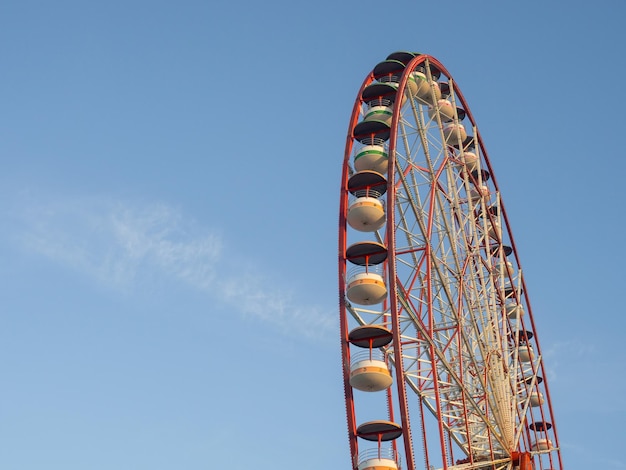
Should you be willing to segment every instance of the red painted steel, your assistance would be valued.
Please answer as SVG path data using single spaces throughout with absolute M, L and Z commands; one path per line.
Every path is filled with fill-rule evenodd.
M 399 296 L 405 292 L 397 274 L 396 256 L 407 253 L 396 248 L 395 220 L 396 190 L 400 183 L 395 181 L 396 171 L 395 157 L 401 106 L 394 106 L 388 148 L 387 195 L 387 227 L 385 243 L 389 253 L 386 263 L 389 310 L 391 314 L 391 328 L 393 333 L 393 348 L 396 377 L 394 389 L 401 422 L 404 453 L 403 467 L 407 470 L 416 469 L 412 432 L 409 411 L 409 399 L 420 400 L 407 390 L 403 367 L 403 345 L 400 336 L 399 312 L 401 308 L 398 302 Z M 347 135 L 343 164 L 340 197 L 338 262 L 341 348 L 349 443 L 353 469 L 357 470 L 359 445 L 356 433 L 357 424 L 354 397 L 349 381 L 350 375 L 350 345 L 348 341 L 349 326 L 346 299 L 347 262 L 345 253 L 348 239 L 347 217 L 349 192 L 347 186 L 350 169 L 350 159 L 354 142 L 353 130 L 359 119 L 363 103 L 361 97 L 363 89 L 375 80 L 371 72 L 363 81 L 354 104 Z M 419 404 L 421 410 L 419 427 L 424 441 L 438 439 L 442 450 L 443 469 L 457 462 L 448 462 L 447 446 L 452 449 L 451 436 L 445 432 L 436 363 L 438 359 L 432 341 L 430 345 L 433 362 L 431 371 L 436 401 L 438 419 L 438 437 L 426 434 L 423 405 Z M 398 86 L 397 97 L 403 97 L 411 73 L 420 65 L 427 61 L 441 71 L 442 75 L 452 81 L 452 76 L 438 60 L 429 55 L 418 55 L 406 64 Z M 426 295 L 430 296 L 432 292 L 431 254 L 428 247 L 414 249 L 426 267 Z M 522 470 L 529 470 L 533 467 L 531 453 L 512 449 L 511 460 Z M 491 177 L 493 187 L 499 192 L 499 188 L 482 138 L 476 128 L 474 136 Z M 521 270 L 521 264 L 504 204 L 500 199 L 501 213 L 517 265 Z M 454 95 L 475 129 L 476 123 L 467 102 L 454 81 Z M 554 416 L 543 361 L 538 365 L 544 380 L 545 399 L 550 416 Z M 525 281 L 522 276 L 521 284 L 532 331 L 536 330 Z M 423 327 L 432 335 L 434 328 L 433 321 L 432 300 L 429 296 L 427 300 L 429 323 Z M 553 468 L 563 468 L 560 452 L 555 452 L 557 459 L 550 452 L 550 463 Z M 466 430 L 469 436 L 467 397 L 463 393 L 462 398 Z M 387 391 L 390 421 L 394 418 L 392 388 Z M 458 326 L 449 342 L 456 341 L 461 346 L 461 333 Z M 434 200 L 431 199 L 428 233 L 432 231 Z M 530 416 L 537 421 L 545 421 L 543 407 L 539 407 L 540 415 L 535 417 L 531 409 Z M 527 428 L 523 438 L 528 446 L 533 437 Z M 556 427 L 552 422 L 555 448 L 559 446 Z M 427 468 L 431 464 L 426 444 L 424 458 Z M 462 380 L 464 363 L 460 361 L 458 374 Z M 541 354 L 538 340 L 535 335 L 536 353 Z M 464 463 L 474 463 L 471 455 L 466 459 L 460 459 Z M 437 193 L 433 183 L 432 195 Z M 394 449 L 398 449 L 394 441 Z M 443 171 L 443 165 L 438 171 Z

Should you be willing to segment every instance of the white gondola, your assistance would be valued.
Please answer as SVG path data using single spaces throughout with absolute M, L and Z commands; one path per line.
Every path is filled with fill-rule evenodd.
M 477 188 L 472 188 L 470 191 L 469 197 L 472 201 L 475 204 L 481 200 L 483 198 L 489 197 L 490 193 L 489 189 L 486 185 L 482 185 Z
M 441 99 L 441 91 L 439 85 L 433 81 L 429 81 L 424 73 L 420 72 L 413 72 L 410 76 L 407 82 L 407 88 L 410 94 L 422 103 L 431 105 Z
M 467 171 L 471 172 L 475 171 L 479 169 L 479 158 L 476 153 L 470 152 L 465 152 L 458 157 L 462 163 L 462 168 L 466 169 Z
M 462 146 L 463 142 L 467 139 L 467 132 L 464 126 L 460 123 L 448 122 L 443 125 L 443 129 L 444 141 L 449 145 L 457 145 Z
M 370 458 L 372 459 L 365 460 L 358 465 L 358 470 L 397 470 L 398 466 L 396 462 L 392 459 L 378 458 Z
M 371 448 L 359 451 L 358 458 L 358 470 L 397 470 L 400 468 L 398 464 L 398 458 L 396 452 L 392 449 L 383 447 L 381 448 Z
M 553 448 L 553 444 L 551 440 L 546 438 L 540 438 L 531 444 L 531 450 L 534 451 L 548 451 L 552 449 Z
M 369 271 L 370 272 L 358 272 L 349 278 L 347 285 L 347 296 L 350 301 L 360 305 L 373 305 L 381 302 L 387 297 L 387 289 L 383 277 L 377 273 Z
M 507 276 L 508 273 L 513 273 L 514 268 L 513 263 L 507 260 L 498 260 L 493 266 L 493 271 L 494 275 L 499 276 Z
M 371 144 L 373 145 L 364 145 L 359 149 L 354 158 L 354 166 L 356 171 L 359 172 L 369 170 L 377 172 L 381 174 L 386 174 L 388 166 L 388 155 L 383 145 Z
M 495 240 L 500 240 L 502 237 L 502 231 L 499 221 L 494 221 L 488 220 L 485 222 L 486 228 L 486 230 L 489 237 Z
M 530 395 L 530 405 L 533 407 L 541 406 L 544 402 L 544 398 L 542 393 L 541 392 L 533 391 Z
M 378 199 L 374 197 L 365 196 L 356 198 L 350 205 L 348 211 L 347 220 L 349 225 L 356 230 L 363 232 L 370 232 L 375 231 L 382 227 L 385 223 L 386 219 L 383 203 Z
M 390 125 L 393 113 L 393 108 L 390 106 L 380 104 L 368 107 L 365 115 L 362 121 L 369 121 L 374 120 L 384 122 Z
M 518 347 L 518 351 L 519 359 L 523 362 L 531 362 L 534 358 L 534 353 L 532 347 L 529 345 L 523 344 Z
M 524 314 L 524 309 L 522 305 L 511 303 L 513 304 L 506 304 L 505 308 L 506 312 L 508 318 L 512 320 L 517 320 L 523 316 Z
M 368 392 L 375 392 L 387 389 L 393 382 L 390 370 L 384 360 L 374 357 L 370 357 L 370 351 L 364 351 L 365 354 L 358 355 L 352 361 L 350 371 L 350 385 L 357 390 Z
M 455 111 L 455 107 L 449 100 L 443 99 L 437 100 L 437 105 L 429 108 L 428 114 L 431 119 L 436 119 L 437 114 L 439 114 L 441 121 L 444 122 L 452 121 L 454 119 Z

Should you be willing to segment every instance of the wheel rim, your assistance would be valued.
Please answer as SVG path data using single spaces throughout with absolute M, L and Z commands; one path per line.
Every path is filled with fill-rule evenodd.
M 341 192 L 339 235 L 339 284 L 344 384 L 350 445 L 355 469 L 359 453 L 373 451 L 358 440 L 358 411 L 361 392 L 354 392 L 349 382 L 350 355 L 365 344 L 350 344 L 349 332 L 362 324 L 390 329 L 392 342 L 379 348 L 396 377 L 392 386 L 380 395 L 389 421 L 397 421 L 403 430 L 390 444 L 379 440 L 376 449 L 402 456 L 405 468 L 431 468 L 462 465 L 466 468 L 512 468 L 533 460 L 537 468 L 562 468 L 557 435 L 531 309 L 515 245 L 491 165 L 467 103 L 448 71 L 432 56 L 398 52 L 376 66 L 363 83 L 354 106 L 347 137 Z M 387 158 L 386 225 L 368 233 L 356 233 L 346 223 L 349 194 L 348 188 L 359 147 L 381 143 Z M 346 247 L 352 242 L 371 241 L 386 246 L 389 256 L 370 268 L 384 272 L 388 294 L 379 304 L 357 305 L 346 300 L 346 278 L 351 260 L 346 257 Z M 369 103 L 383 83 L 395 86 L 397 95 L 377 97 L 391 102 L 392 121 L 361 120 Z M 533 426 L 529 423 L 552 423 L 551 427 Z

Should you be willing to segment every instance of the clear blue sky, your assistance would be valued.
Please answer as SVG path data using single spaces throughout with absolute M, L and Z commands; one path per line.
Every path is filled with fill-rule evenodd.
M 520 2 L 228 1 L 6 1 L 0 8 L 0 468 L 10 470 L 250 469 L 254 468 L 349 469 L 350 463 L 342 389 L 337 316 L 336 243 L 340 168 L 351 107 L 363 79 L 375 64 L 397 49 L 431 53 L 446 65 L 468 100 L 488 150 L 515 235 L 545 357 L 565 465 L 571 470 L 626 469 L 623 447 L 626 397 L 624 274 L 625 89 L 626 6 L 622 1 L 572 2 Z

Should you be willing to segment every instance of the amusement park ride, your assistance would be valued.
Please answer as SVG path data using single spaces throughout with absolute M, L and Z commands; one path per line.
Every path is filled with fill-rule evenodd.
M 484 145 L 466 101 L 449 72 L 434 56 L 397 51 L 375 66 L 360 88 L 350 119 L 342 172 L 339 233 L 339 288 L 342 356 L 349 441 L 353 470 L 441 469 L 540 470 L 563 470 L 543 360 L 518 254 L 500 192 Z

